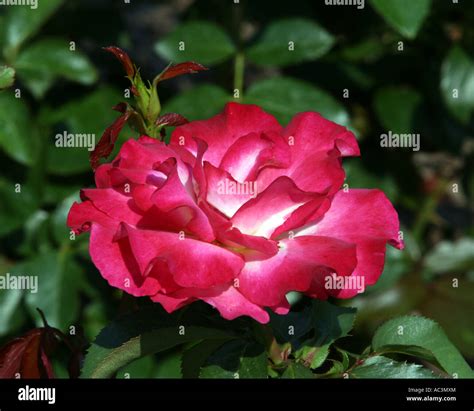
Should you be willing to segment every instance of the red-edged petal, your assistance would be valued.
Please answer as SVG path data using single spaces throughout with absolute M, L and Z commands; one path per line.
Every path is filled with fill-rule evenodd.
M 350 156 L 359 156 L 360 152 L 357 141 L 353 133 L 346 128 L 322 117 L 319 113 L 313 112 L 305 112 L 295 115 L 282 134 L 288 141 L 296 160 L 299 158 L 304 158 L 308 153 L 308 151 L 313 152 L 319 151 L 330 152 L 336 147 L 343 157 Z
M 324 201 L 325 196 L 320 194 L 304 192 L 298 188 L 290 178 L 283 176 L 274 181 L 268 188 L 258 195 L 255 199 L 251 199 L 240 208 L 231 219 L 233 226 L 238 228 L 242 233 L 258 236 L 263 236 L 269 238 L 276 229 L 284 224 L 299 207 L 309 202 L 314 206 L 314 213 Z
M 331 195 L 338 191 L 344 180 L 345 174 L 341 166 L 340 158 L 347 156 L 356 156 L 360 154 L 357 142 L 353 133 L 343 127 L 324 118 L 319 114 L 314 112 L 305 112 L 296 115 L 285 129 L 282 134 L 289 147 L 291 154 L 291 164 L 286 168 L 281 169 L 269 168 L 264 168 L 258 175 L 259 186 L 263 189 L 278 177 L 284 175 L 293 179 L 299 188 L 306 191 L 321 192 L 326 192 Z
M 251 199 L 256 197 L 258 187 L 256 183 L 251 181 L 241 183 L 237 181 L 227 172 L 210 164 L 209 162 L 205 162 L 203 169 L 204 176 L 206 183 L 204 187 L 207 191 L 203 199 L 218 210 L 227 217 L 232 217 L 236 211 Z
M 176 233 L 154 231 L 148 230 L 138 230 L 128 226 L 124 226 L 126 230 L 129 241 L 138 265 L 144 270 L 152 260 L 158 257 L 167 263 L 168 268 L 175 282 L 182 287 L 206 288 L 217 284 L 226 283 L 238 276 L 244 264 L 243 259 L 238 255 L 221 247 L 189 238 L 183 237 Z
M 282 136 L 276 133 L 269 132 L 265 134 L 252 133 L 240 138 L 232 144 L 223 157 L 219 168 L 227 171 L 238 181 L 255 180 L 257 176 L 258 171 L 264 167 L 286 167 L 290 165 L 290 151 L 288 146 Z
M 157 209 L 163 212 L 168 212 L 177 208 L 185 206 L 192 211 L 192 218 L 185 226 L 190 232 L 195 234 L 205 241 L 211 242 L 215 239 L 214 232 L 206 214 L 197 206 L 195 201 L 183 185 L 179 177 L 176 163 L 169 168 L 171 169 L 165 171 L 168 177 L 165 183 L 152 194 L 151 201 Z M 176 227 L 175 232 L 180 231 L 185 227 Z
M 223 318 L 231 320 L 241 316 L 249 316 L 261 323 L 267 323 L 269 320 L 269 315 L 263 308 L 251 302 L 246 298 L 232 285 L 219 285 L 206 289 L 189 288 L 182 289 L 170 294 L 165 294 L 159 293 L 151 298 L 154 302 L 159 302 L 169 313 L 198 299 L 202 300 L 217 309 Z
M 237 139 L 250 133 L 281 132 L 281 127 L 273 116 L 265 112 L 259 107 L 255 105 L 246 105 L 235 103 L 228 103 L 225 107 L 223 112 L 207 120 L 194 121 L 182 126 L 176 128 L 171 135 L 170 146 L 183 146 L 196 156 L 197 151 L 197 147 L 194 136 L 206 142 L 209 147 L 204 156 L 204 160 L 209 162 L 214 166 L 218 167 L 227 150 Z
M 190 178 L 188 167 L 180 160 L 180 156 L 171 148 L 164 143 L 146 136 L 143 136 L 136 140 L 131 139 L 124 143 L 114 163 L 120 168 L 129 169 L 141 169 L 149 172 L 156 168 L 155 165 L 166 161 L 171 158 L 176 159 L 180 178 L 185 186 Z
M 335 195 L 330 208 L 321 220 L 309 227 L 302 230 L 296 235 L 315 235 L 329 236 L 353 243 L 357 245 L 357 267 L 352 275 L 364 277 L 365 286 L 375 284 L 383 270 L 386 244 L 389 243 L 398 248 L 403 248 L 403 243 L 399 238 L 399 222 L 397 213 L 383 192 L 378 190 L 354 189 L 346 192 L 340 191 Z M 351 297 L 361 290 L 353 289 L 347 289 L 339 293 L 338 297 L 343 298 Z
M 231 320 L 241 316 L 248 316 L 253 318 L 260 323 L 269 323 L 269 315 L 263 308 L 251 302 L 246 298 L 234 287 L 230 286 L 214 296 L 199 298 L 201 299 L 214 307 L 218 310 L 223 318 Z
M 125 222 L 132 225 L 136 225 L 142 217 L 141 211 L 136 207 L 132 198 L 119 192 L 114 189 L 83 189 L 81 192 L 82 199 L 90 200 L 95 207 L 112 218 L 120 222 Z
M 284 299 L 286 294 L 291 291 L 307 291 L 310 287 L 313 279 L 325 274 L 327 267 L 342 276 L 350 275 L 356 265 L 356 250 L 354 245 L 343 241 L 327 237 L 304 236 L 279 241 L 280 251 L 276 255 L 266 260 L 247 262 L 239 277 L 240 286 L 239 291 L 251 301 L 257 304 L 271 307 L 278 306 Z
M 161 293 L 157 293 L 157 294 L 151 297 L 151 300 L 155 302 L 160 303 L 167 312 L 171 313 L 178 309 L 182 308 L 184 306 L 196 301 L 196 298 L 190 297 L 178 297 L 173 295 L 169 295 Z
M 84 201 L 86 202 L 79 203 L 75 202 L 69 211 L 67 219 L 67 226 L 73 230 L 77 235 L 85 231 L 89 231 L 92 223 L 96 223 L 111 229 L 116 229 L 119 223 L 105 213 L 99 210 L 93 205 L 91 201 Z
M 160 288 L 159 282 L 155 278 L 148 276 L 144 276 L 140 269 L 139 265 L 127 237 L 117 238 L 117 230 L 104 227 L 98 224 L 93 224 L 91 232 L 89 251 L 93 262 L 101 274 L 108 282 L 112 286 L 121 289 L 134 296 L 151 296 L 156 294 Z

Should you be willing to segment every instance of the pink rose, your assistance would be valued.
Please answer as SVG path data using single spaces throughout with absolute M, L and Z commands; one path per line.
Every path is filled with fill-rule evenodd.
M 270 321 L 265 306 L 283 315 L 290 309 L 285 295 L 291 291 L 299 291 L 313 298 L 325 299 L 329 296 L 351 298 L 367 285 L 375 284 L 383 270 L 386 242 L 401 249 L 404 244 L 398 239 L 399 225 L 397 213 L 385 195 L 379 190 L 353 189 L 346 192 L 340 189 L 345 177 L 341 164 L 342 157 L 360 155 L 356 139 L 351 132 L 313 112 L 300 113 L 283 129 L 275 118 L 256 106 L 229 103 L 222 113 L 208 120 L 192 122 L 174 129 L 169 145 L 145 136 L 126 142 L 115 160 L 98 168 L 95 173 L 96 189 L 82 189 L 82 203 L 72 205 L 67 224 L 78 233 L 91 230 L 90 255 L 101 274 L 110 284 L 135 296 L 147 296 L 171 312 L 196 300 L 202 300 L 215 307 L 226 320 L 246 315 L 262 323 Z

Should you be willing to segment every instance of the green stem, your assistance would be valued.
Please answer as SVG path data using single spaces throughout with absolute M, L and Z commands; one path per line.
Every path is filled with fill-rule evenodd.
M 234 93 L 237 89 L 239 92 L 239 99 L 243 99 L 244 74 L 245 64 L 245 58 L 244 53 L 240 52 L 236 54 L 234 62 Z

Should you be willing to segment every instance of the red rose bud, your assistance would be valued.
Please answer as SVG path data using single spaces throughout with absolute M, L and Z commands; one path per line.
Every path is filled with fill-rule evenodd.
M 118 47 L 114 46 L 110 46 L 108 47 L 104 47 L 104 50 L 108 51 L 115 55 L 115 56 L 122 64 L 126 72 L 128 77 L 132 80 L 135 74 L 135 68 L 128 54 Z
M 114 110 L 124 113 L 116 119 L 104 132 L 99 142 L 95 148 L 90 155 L 90 163 L 93 170 L 95 171 L 99 164 L 99 160 L 102 158 L 105 158 L 109 156 L 113 150 L 117 137 L 132 113 L 132 109 L 131 111 L 125 103 L 120 103 L 114 107 Z
M 196 73 L 200 71 L 209 70 L 206 67 L 198 63 L 190 61 L 168 66 L 157 78 L 157 81 L 162 81 L 182 75 L 187 74 Z
M 156 126 L 178 126 L 183 125 L 189 122 L 185 117 L 179 114 L 175 113 L 166 113 L 168 114 L 163 115 L 158 118 L 156 122 Z

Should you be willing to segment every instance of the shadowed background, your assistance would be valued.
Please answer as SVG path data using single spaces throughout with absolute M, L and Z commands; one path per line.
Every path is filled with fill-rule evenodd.
M 69 207 L 78 197 L 79 189 L 94 185 L 86 148 L 55 148 L 56 133 L 95 133 L 97 141 L 116 115 L 110 107 L 123 100 L 128 83 L 116 59 L 100 48 L 115 44 L 127 50 L 145 78 L 151 79 L 170 62 L 196 60 L 211 70 L 165 82 L 159 90 L 164 112 L 177 112 L 192 120 L 217 114 L 228 100 L 259 104 L 285 124 L 298 111 L 314 110 L 354 131 L 361 146 L 362 158 L 344 160 L 348 187 L 381 188 L 399 211 L 406 247 L 403 253 L 388 247 L 386 268 L 378 284 L 353 300 L 338 303 L 359 308 L 353 337 L 345 348 L 357 351 L 368 345 L 376 327 L 391 317 L 411 313 L 422 314 L 439 322 L 455 345 L 472 364 L 474 360 L 474 245 L 473 235 L 474 161 L 474 54 L 474 5 L 467 1 L 399 1 L 399 8 L 390 8 L 391 1 L 375 0 L 365 2 L 364 8 L 325 5 L 325 1 L 203 1 L 181 0 L 172 1 L 46 0 L 34 14 L 23 7 L 0 7 L 0 64 L 14 68 L 16 74 L 13 86 L 0 92 L 0 274 L 38 275 L 41 286 L 37 294 L 0 290 L 0 345 L 41 323 L 36 307 L 41 308 L 50 324 L 66 332 L 73 326 L 89 342 L 117 312 L 121 294 L 109 287 L 89 260 L 86 235 L 70 241 L 65 221 Z M 177 350 L 142 359 L 127 368 L 133 376 L 178 377 L 181 371 Z M 420 150 L 380 147 L 381 133 L 420 133 Z M 58 376 L 67 376 L 65 362 L 59 357 L 54 364 Z M 120 136 L 120 142 L 137 135 L 126 127 Z M 8 85 L 10 72 L 2 72 L 0 84 Z M 179 42 L 184 41 L 185 50 L 178 50 Z

